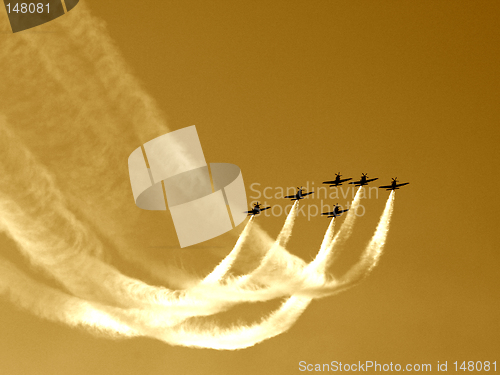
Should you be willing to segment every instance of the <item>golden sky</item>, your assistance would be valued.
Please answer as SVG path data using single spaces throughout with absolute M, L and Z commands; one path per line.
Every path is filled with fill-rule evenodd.
M 71 207 L 89 228 L 105 231 L 113 246 L 136 246 L 144 250 L 144 257 L 166 263 L 170 258 L 203 275 L 228 252 L 237 238 L 230 233 L 201 246 L 179 250 L 168 214 L 136 211 L 127 177 L 127 157 L 139 144 L 162 134 L 163 120 L 171 131 L 195 124 L 208 162 L 229 162 L 241 167 L 250 203 L 253 183 L 273 189 L 300 186 L 334 179 L 336 172 L 357 179 L 363 171 L 385 186 L 393 176 L 411 184 L 397 191 L 389 236 L 379 264 L 363 282 L 340 294 L 314 301 L 288 332 L 237 352 L 172 346 L 150 338 L 112 340 L 43 319 L 15 306 L 4 296 L 0 302 L 0 373 L 9 375 L 102 374 L 300 374 L 299 362 L 316 363 L 371 361 L 406 364 L 448 362 L 448 372 L 456 361 L 499 361 L 499 291 L 498 176 L 500 35 L 498 31 L 500 5 L 493 1 L 360 1 L 148 2 L 86 0 L 57 21 L 15 34 L 5 32 L 5 15 L 1 9 L 0 112 L 18 138 L 53 175 Z M 382 191 L 363 203 L 367 212 L 359 219 L 336 272 L 345 272 L 371 237 L 389 193 Z M 308 262 L 315 256 L 329 222 L 324 218 L 298 216 L 288 250 Z M 93 66 L 85 53 L 107 56 L 105 51 L 92 51 L 92 36 L 78 15 L 86 9 L 103 22 L 96 33 L 109 35 L 126 66 L 103 59 Z M 33 272 L 7 235 L 0 235 L 1 254 L 26 272 Z M 222 319 L 258 319 L 268 306 L 246 304 L 225 315 Z M 1 168 L 2 188 L 21 181 L 22 161 Z M 286 217 L 256 217 L 256 222 L 273 237 L 277 235 Z M 149 281 L 146 276 L 112 252 L 107 255 L 128 274 Z M 148 106 L 128 107 L 138 86 L 155 102 Z M 118 71 L 134 76 L 133 87 L 114 78 Z M 86 105 L 106 95 L 116 106 Z M 86 81 L 102 83 L 91 91 L 79 90 Z M 95 134 L 116 140 L 116 146 L 100 142 Z M 285 205 L 280 199 L 258 199 L 270 205 Z M 300 205 L 319 204 L 320 199 L 312 196 Z M 346 204 L 349 199 L 324 200 L 328 204 Z M 57 69 L 65 74 L 44 78 L 45 73 Z M 81 36 L 88 46 L 72 49 Z M 113 176 L 108 183 L 94 176 Z M 43 51 L 33 59 L 29 51 Z

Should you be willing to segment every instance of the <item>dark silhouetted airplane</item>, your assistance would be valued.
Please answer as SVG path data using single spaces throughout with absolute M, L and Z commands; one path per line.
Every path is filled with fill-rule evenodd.
M 390 190 L 394 190 L 398 189 L 402 186 L 409 184 L 409 182 L 405 183 L 398 184 L 397 181 L 397 176 L 396 178 L 392 178 L 392 180 L 391 185 L 383 186 L 378 187 L 380 188 L 384 188 L 388 191 Z
M 324 215 L 328 215 L 328 218 L 334 217 L 338 217 L 339 216 L 344 212 L 348 211 L 350 209 L 341 210 L 339 205 L 337 203 L 334 207 L 332 212 L 326 212 L 321 214 Z
M 368 184 L 368 182 L 370 182 L 378 179 L 379 178 L 368 179 L 368 177 L 366 173 L 362 173 L 361 179 L 358 181 L 354 182 L 350 182 L 349 184 L 353 184 L 356 186 L 363 186 Z
M 308 195 L 315 193 L 314 192 L 304 193 L 303 191 L 303 187 L 297 187 L 298 190 L 296 194 L 294 195 L 286 196 L 283 198 L 291 198 L 292 201 L 295 200 L 305 199 L 303 198 Z
M 340 171 L 336 176 L 335 180 L 322 182 L 324 183 L 322 184 L 330 184 L 330 187 L 336 186 L 340 186 L 344 182 L 351 180 L 353 178 L 341 179 L 341 176 Z
M 254 206 L 251 211 L 246 211 L 249 217 L 249 215 L 255 215 L 259 214 L 263 211 L 268 209 L 271 207 L 268 207 L 262 208 L 260 203 L 258 202 L 254 204 Z

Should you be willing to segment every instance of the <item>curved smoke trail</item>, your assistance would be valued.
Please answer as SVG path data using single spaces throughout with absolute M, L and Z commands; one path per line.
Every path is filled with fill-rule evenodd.
M 254 220 L 255 216 L 252 215 L 246 225 L 244 229 L 240 235 L 233 249 L 219 264 L 212 272 L 203 279 L 202 284 L 212 283 L 216 282 L 220 282 L 228 273 L 230 269 L 236 260 L 242 248 L 242 247 L 250 232 L 251 226 Z
M 278 272 L 290 266 L 290 263 L 285 261 L 283 254 L 285 252 L 284 247 L 289 241 L 298 211 L 298 199 L 292 207 L 276 240 L 267 252 L 258 267 L 253 271 L 251 273 L 240 278 L 240 284 L 250 283 L 256 279 L 265 279 L 269 273 Z

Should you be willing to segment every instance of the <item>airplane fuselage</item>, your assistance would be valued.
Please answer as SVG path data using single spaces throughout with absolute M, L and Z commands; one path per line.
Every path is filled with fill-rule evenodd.
M 294 195 L 285 196 L 284 198 L 291 198 L 291 200 L 297 200 L 304 199 L 306 195 L 314 194 L 312 193 L 314 192 L 304 193 L 302 188 L 298 188 L 297 193 Z
M 382 186 L 380 186 L 380 188 L 384 188 L 388 191 L 392 190 L 396 190 L 400 189 L 400 187 L 410 184 L 408 183 L 410 182 L 398 184 L 396 179 L 393 179 L 393 180 L 390 185 Z
M 361 180 L 354 183 L 357 186 L 364 186 L 368 184 L 368 180 L 367 182 L 366 178 L 362 178 Z
M 350 209 L 343 210 L 342 211 L 338 205 L 334 206 L 334 207 L 333 211 L 329 212 L 322 213 L 322 215 L 328 215 L 328 218 L 335 217 L 335 218 L 339 216 L 343 213 L 349 210 Z
M 354 184 L 356 186 L 364 186 L 369 184 L 367 183 L 374 181 L 378 179 L 379 178 L 368 179 L 367 176 L 363 175 L 360 179 L 360 180 L 355 182 L 351 182 L 350 184 Z
M 342 185 L 342 183 L 348 181 L 352 179 L 353 178 L 342 179 L 340 175 L 338 173 L 335 179 L 336 180 L 326 181 L 322 183 L 325 184 L 329 184 L 331 188 L 332 187 L 337 187 Z

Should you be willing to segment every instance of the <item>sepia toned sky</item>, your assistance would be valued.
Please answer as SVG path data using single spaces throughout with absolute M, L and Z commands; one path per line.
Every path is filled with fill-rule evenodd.
M 293 186 L 317 187 L 337 174 L 358 179 L 362 172 L 379 179 L 373 185 L 388 184 L 393 177 L 410 184 L 396 192 L 395 206 L 388 238 L 380 263 L 364 281 L 343 293 L 314 301 L 288 332 L 239 352 L 175 347 L 147 337 L 114 341 L 43 319 L 16 307 L 6 298 L 0 298 L 0 374 L 123 374 L 299 374 L 299 362 L 316 363 L 371 361 L 406 364 L 448 362 L 448 372 L 456 361 L 499 361 L 499 209 L 498 186 L 500 98 L 500 36 L 498 29 L 500 6 L 497 2 L 439 1 L 305 1 L 243 2 L 221 1 L 108 2 L 87 0 L 59 19 L 30 31 L 34 42 L 47 43 L 58 22 L 77 22 L 80 5 L 104 22 L 99 32 L 108 34 L 127 66 L 127 70 L 153 99 L 171 131 L 195 124 L 208 162 L 231 162 L 241 168 L 249 202 L 257 200 L 273 206 L 286 206 L 282 199 L 257 197 L 255 190 L 273 192 Z M 101 195 L 86 165 L 100 165 L 100 153 L 74 158 L 72 150 L 81 150 L 80 138 L 72 138 L 72 122 L 55 120 L 52 125 L 26 119 L 3 104 L 0 109 L 12 123 L 19 117 L 19 137 L 55 175 L 79 208 L 89 227 L 100 227 L 106 221 L 118 242 L 140 244 L 147 258 L 159 259 L 175 256 L 185 267 L 202 274 L 229 252 L 237 237 L 231 232 L 203 246 L 177 251 L 171 220 L 166 213 L 140 213 L 141 222 L 127 221 L 127 213 L 136 209 L 131 192 L 108 184 Z M 345 273 L 372 235 L 389 193 L 381 190 L 362 202 L 367 212 L 359 219 L 336 272 Z M 39 65 L 17 66 L 16 75 L 0 75 L 9 84 L 0 91 L 4 103 L 14 99 L 33 104 L 33 110 L 43 112 L 51 87 L 36 86 L 36 96 L 23 80 L 38 73 Z M 324 218 L 298 216 L 288 250 L 308 262 L 315 256 L 329 222 Z M 114 134 L 119 149 L 123 143 L 133 151 L 132 133 L 141 135 L 144 142 L 160 134 L 149 125 L 154 119 L 143 117 L 144 133 L 140 125 Z M 229 313 L 224 319 L 260 319 L 264 307 L 246 304 Z M 27 270 L 29 262 L 18 255 L 11 240 L 1 234 L 0 247 L 7 258 Z M 68 89 L 99 74 L 82 63 L 67 80 Z M 259 225 L 275 238 L 286 218 L 257 216 Z M 352 199 L 351 190 L 347 198 L 306 198 L 300 205 L 345 204 Z M 125 178 L 119 186 L 126 186 L 126 146 L 123 157 L 105 161 Z M 75 122 L 99 124 L 101 113 L 88 112 L 83 118 L 75 113 Z M 94 93 L 79 92 L 77 107 L 84 108 Z M 79 167 L 65 170 L 65 158 L 82 161 Z M 0 38 L 5 45 L 21 34 L 1 33 Z M 144 276 L 125 263 L 117 265 L 136 277 Z M 81 125 L 77 131 L 86 132 L 85 142 L 92 144 L 92 132 Z M 15 63 L 17 54 L 1 55 L 6 65 Z M 104 60 L 96 69 L 115 70 Z M 109 91 L 128 90 L 110 83 Z M 126 108 L 108 108 L 109 116 Z M 125 202 L 130 193 L 130 201 L 119 207 L 113 201 Z M 93 209 L 105 214 L 92 217 Z M 64 100 L 53 105 L 65 107 Z

